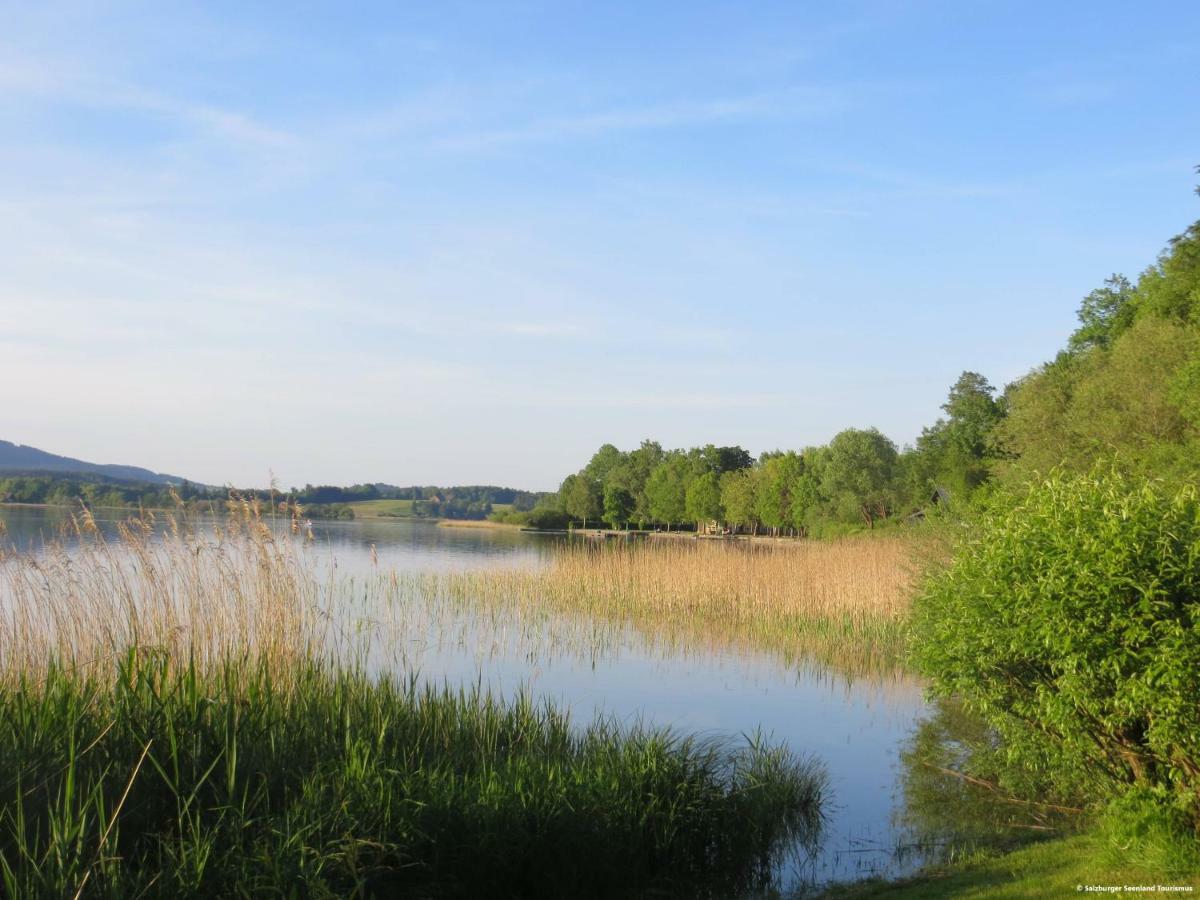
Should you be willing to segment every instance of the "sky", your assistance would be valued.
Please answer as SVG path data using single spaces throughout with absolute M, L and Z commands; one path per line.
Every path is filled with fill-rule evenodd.
M 1073 328 L 1079 299 L 1115 271 L 1135 276 L 1200 213 L 1194 190 L 1200 158 L 1200 5 L 1193 2 L 550 2 L 290 4 L 0 3 L 0 438 L 98 462 L 136 464 L 210 484 L 487 483 L 551 490 L 603 443 L 739 444 L 754 452 L 824 443 L 843 428 L 876 426 L 902 446 L 936 418 L 949 386 L 967 368 L 1003 387 L 1058 351 Z

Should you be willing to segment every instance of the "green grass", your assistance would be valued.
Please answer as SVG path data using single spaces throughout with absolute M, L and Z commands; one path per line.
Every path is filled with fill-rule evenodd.
M 946 866 L 933 868 L 917 878 L 894 882 L 873 881 L 829 890 L 821 896 L 827 900 L 866 900 L 871 897 L 892 900 L 926 900 L 984 898 L 991 900 L 1036 900 L 1040 898 L 1061 898 L 1080 893 L 1078 885 L 1190 885 L 1200 892 L 1200 872 L 1172 873 L 1147 868 L 1114 858 L 1113 848 L 1097 835 L 1087 834 L 1038 843 L 1003 855 L 980 855 Z
M 622 729 L 603 719 L 579 730 L 557 711 L 521 699 L 507 704 L 480 693 L 425 690 L 303 660 L 285 669 L 232 660 L 205 673 L 156 653 L 130 653 L 106 678 L 69 675 L 52 666 L 44 675 L 0 682 L 0 897 L 319 897 L 342 896 L 487 897 L 734 896 L 763 884 L 781 847 L 816 835 L 824 779 L 813 766 L 752 741 L 740 749 L 643 728 Z
M 385 517 L 411 517 L 413 500 L 405 499 L 383 499 L 352 502 L 348 504 L 353 510 L 356 518 Z

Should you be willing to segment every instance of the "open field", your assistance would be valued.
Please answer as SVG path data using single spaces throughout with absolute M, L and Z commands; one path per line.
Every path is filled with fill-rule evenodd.
M 810 660 L 839 669 L 863 672 L 898 668 L 904 651 L 904 632 L 912 580 L 929 545 L 910 535 L 761 547 L 718 541 L 623 541 L 570 543 L 551 556 L 545 566 L 418 576 L 420 590 L 459 602 L 501 608 L 510 604 L 531 612 L 543 610 L 594 617 L 629 624 L 660 639 L 776 652 L 793 661 Z
M 148 524 L 127 523 L 118 543 L 105 543 L 86 514 L 77 520 L 76 549 L 51 546 L 41 555 L 0 553 L 0 891 L 5 896 L 113 896 L 194 897 L 274 894 L 316 896 L 731 896 L 765 885 L 777 853 L 817 836 L 824 788 L 820 768 L 755 740 L 730 745 L 599 720 L 580 728 L 552 708 L 471 691 L 421 690 L 403 672 L 386 679 L 369 678 L 358 665 L 360 647 L 339 628 L 353 620 L 336 605 L 350 594 L 309 567 L 301 539 L 275 534 L 248 508 L 200 534 L 173 520 L 160 538 Z
M 413 500 L 392 500 L 375 500 L 357 501 L 347 504 L 353 511 L 356 518 L 387 517 L 411 517 Z

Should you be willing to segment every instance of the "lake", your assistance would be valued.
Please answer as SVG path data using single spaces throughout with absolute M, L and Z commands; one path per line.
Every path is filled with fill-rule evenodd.
M 436 609 L 417 603 L 403 610 L 363 611 L 359 629 L 386 618 L 371 659 L 377 670 L 413 672 L 420 681 L 458 686 L 481 684 L 507 697 L 520 691 L 569 709 L 578 722 L 602 713 L 628 724 L 642 722 L 733 741 L 758 733 L 823 762 L 829 774 L 831 794 L 823 840 L 815 855 L 798 854 L 779 875 L 783 888 L 800 892 L 805 886 L 872 875 L 899 876 L 916 869 L 925 857 L 907 850 L 914 838 L 901 822 L 904 811 L 901 750 L 930 711 L 923 701 L 921 683 L 905 675 L 852 676 L 811 665 L 790 664 L 771 654 L 709 646 L 674 646 L 642 635 L 632 627 L 547 616 L 525 621 L 503 621 L 462 608 Z M 385 572 L 455 571 L 498 565 L 538 565 L 566 537 L 530 534 L 508 529 L 442 527 L 403 519 L 313 523 L 313 540 L 305 551 L 320 565 L 332 567 L 351 584 Z M 27 548 L 56 533 L 68 516 L 64 510 L 11 507 L 0 509 L 10 543 Z M 101 530 L 111 531 L 124 512 L 98 513 Z

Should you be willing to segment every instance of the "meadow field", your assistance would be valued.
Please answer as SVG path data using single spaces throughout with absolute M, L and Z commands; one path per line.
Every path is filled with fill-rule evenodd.
M 386 517 L 391 518 L 407 518 L 412 516 L 412 507 L 413 501 L 409 499 L 385 499 L 383 500 L 376 500 L 354 501 L 347 504 L 353 511 L 356 518 Z

